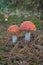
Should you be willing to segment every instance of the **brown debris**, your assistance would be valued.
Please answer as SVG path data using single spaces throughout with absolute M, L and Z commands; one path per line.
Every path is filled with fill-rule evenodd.
M 8 48 L 9 51 L 5 51 L 4 49 L 3 54 L 2 53 L 1 51 L 0 53 L 3 55 L 1 55 L 3 60 L 3 58 L 6 59 L 7 57 L 7 61 L 8 65 L 14 65 L 12 64 L 19 65 L 32 65 L 30 64 L 37 65 L 41 65 L 41 62 L 43 65 L 43 35 L 42 31 L 35 31 L 37 32 L 32 32 L 31 37 L 31 41 L 29 42 L 27 43 L 29 44 L 25 43 L 24 38 L 24 36 L 22 35 L 19 36 L 19 38 L 22 38 L 18 40 L 16 44 L 12 45 L 11 42 L 12 44 L 11 39 L 11 37 L 7 35 L 8 36 L 4 36 L 4 37 L 3 40 L 4 38 L 3 43 L 1 39 L 0 41 L 1 43 L 0 46 L 2 43 L 2 46 L 4 42 L 6 44 L 4 45 L 6 50 Z M 5 40 L 6 40 L 6 41 L 5 42 Z M 7 47 L 7 48 L 6 49 L 6 47 Z

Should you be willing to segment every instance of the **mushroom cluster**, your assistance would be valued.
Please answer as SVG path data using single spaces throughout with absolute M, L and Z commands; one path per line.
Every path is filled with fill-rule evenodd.
M 8 28 L 8 31 L 11 35 L 12 33 L 12 41 L 13 43 L 17 42 L 18 36 L 18 35 L 20 32 L 21 31 L 26 31 L 24 40 L 27 42 L 30 41 L 31 33 L 31 31 L 36 31 L 36 27 L 32 22 L 28 21 L 24 21 L 23 24 L 22 22 L 19 28 L 17 25 L 13 25 Z

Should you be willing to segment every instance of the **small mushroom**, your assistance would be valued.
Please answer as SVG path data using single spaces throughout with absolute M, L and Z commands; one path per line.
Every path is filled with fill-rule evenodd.
M 4 18 L 7 23 L 8 20 L 8 14 L 4 14 Z
M 31 22 L 30 21 L 27 21 L 23 22 L 20 26 L 20 30 L 22 31 L 26 31 L 25 36 L 25 41 L 30 41 L 31 32 L 29 31 L 35 31 L 36 30 L 36 26 Z
M 9 33 L 12 34 L 12 41 L 13 43 L 17 42 L 19 31 L 20 33 L 19 27 L 17 25 L 13 25 L 9 27 L 8 30 Z

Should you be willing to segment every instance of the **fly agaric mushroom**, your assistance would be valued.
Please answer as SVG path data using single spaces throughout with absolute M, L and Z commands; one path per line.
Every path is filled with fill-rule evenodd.
M 31 37 L 30 33 L 31 35 L 30 31 L 35 31 L 36 29 L 35 25 L 31 22 L 30 21 L 26 21 L 22 23 L 20 27 L 21 32 L 22 31 L 26 31 L 25 36 L 25 41 L 30 41 L 30 35 Z
M 17 40 L 17 36 L 18 38 L 17 34 L 18 35 L 20 31 L 18 26 L 17 25 L 13 25 L 8 28 L 8 32 L 13 35 L 12 37 L 12 41 L 14 44 Z

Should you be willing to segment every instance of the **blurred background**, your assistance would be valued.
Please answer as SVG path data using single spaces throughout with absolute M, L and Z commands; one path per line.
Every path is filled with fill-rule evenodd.
M 29 20 L 38 19 L 42 21 L 43 19 L 43 0 L 0 0 L 0 18 L 2 21 L 1 17 L 2 19 L 5 13 L 6 14 L 7 13 L 9 17 L 10 21 L 12 18 L 12 21 L 16 21 Z

